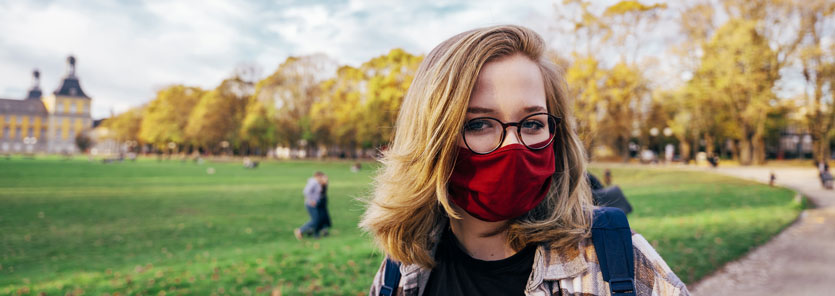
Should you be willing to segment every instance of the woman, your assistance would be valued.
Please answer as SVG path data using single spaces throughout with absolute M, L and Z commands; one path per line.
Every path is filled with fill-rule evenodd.
M 545 56 L 545 46 L 541 37 L 529 29 L 517 26 L 496 26 L 464 32 L 443 42 L 430 52 L 421 65 L 401 107 L 394 137 L 382 160 L 383 165 L 376 179 L 373 197 L 361 223 L 391 259 L 400 263 L 401 277 L 395 294 L 400 295 L 608 295 L 608 284 L 603 281 L 590 236 L 590 226 L 593 207 L 585 173 L 586 164 L 582 147 L 574 130 L 563 76 Z M 688 295 L 688 290 L 642 236 L 636 234 L 632 236 L 635 258 L 635 288 L 638 295 Z M 373 283 L 370 294 L 375 295 L 380 291 L 386 269 L 383 263 Z

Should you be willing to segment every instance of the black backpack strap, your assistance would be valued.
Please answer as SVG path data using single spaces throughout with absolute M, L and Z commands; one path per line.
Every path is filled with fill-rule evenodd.
M 392 260 L 386 257 L 384 277 L 384 283 L 380 290 L 379 295 L 388 296 L 395 295 L 401 276 L 400 271 L 400 263 Z
M 592 229 L 592 238 L 598 259 L 603 279 L 610 284 L 611 295 L 626 296 L 635 296 L 634 273 L 634 260 L 633 247 L 630 228 L 625 214 L 620 209 L 614 208 L 602 207 L 594 210 L 594 219 Z

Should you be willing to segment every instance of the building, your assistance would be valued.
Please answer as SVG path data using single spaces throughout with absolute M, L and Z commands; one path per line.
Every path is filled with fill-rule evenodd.
M 76 153 L 75 138 L 77 134 L 90 128 L 92 124 L 90 112 L 91 106 L 91 98 L 84 93 L 75 72 L 76 59 L 71 55 L 67 59 L 68 65 L 68 72 L 57 89 L 44 97 L 40 87 L 40 74 L 38 70 L 33 70 L 33 83 L 26 97 L 22 100 L 14 99 L 0 99 L 0 154 L 17 153 Z

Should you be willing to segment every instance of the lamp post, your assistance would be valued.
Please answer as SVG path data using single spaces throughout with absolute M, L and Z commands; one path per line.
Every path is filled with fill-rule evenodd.
M 665 159 L 668 163 L 672 161 L 674 157 L 675 152 L 675 148 L 671 143 L 667 143 L 664 147 L 665 157 Z M 670 142 L 668 138 L 672 136 L 673 134 L 673 130 L 669 127 L 665 127 L 662 132 L 665 137 L 666 142 Z

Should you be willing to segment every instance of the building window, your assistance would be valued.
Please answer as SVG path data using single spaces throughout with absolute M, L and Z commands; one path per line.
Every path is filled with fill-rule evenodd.
M 33 125 L 35 122 L 35 117 L 33 116 L 34 117 L 30 117 L 29 120 L 30 125 Z
M 18 139 L 22 139 L 21 130 L 20 126 L 19 128 L 18 126 L 15 131 L 15 138 Z
M 56 109 L 57 113 L 62 113 L 63 111 L 63 104 L 59 103 L 56 103 Z
M 42 138 L 47 136 L 47 130 L 44 128 L 42 128 L 40 133 L 39 136 L 40 137 Z
M 76 113 L 76 103 L 72 102 L 74 103 L 71 103 L 70 108 L 70 113 Z
M 3 132 L 3 139 L 8 140 L 9 138 L 9 131 L 10 133 L 9 127 L 4 127 Z
M 17 118 L 16 123 L 18 124 L 22 124 L 22 116 L 17 116 Z
M 56 140 L 61 138 L 62 131 L 60 129 L 56 129 L 55 136 L 55 138 Z
M 28 128 L 28 137 L 32 137 L 34 136 L 33 132 L 34 134 L 34 129 L 32 128 Z

